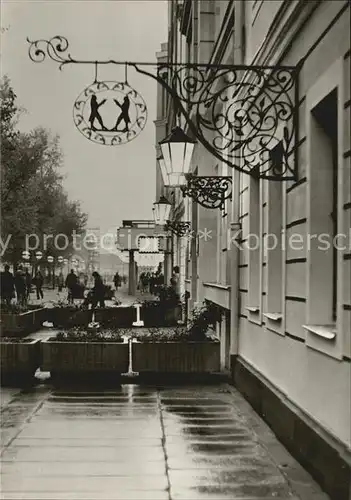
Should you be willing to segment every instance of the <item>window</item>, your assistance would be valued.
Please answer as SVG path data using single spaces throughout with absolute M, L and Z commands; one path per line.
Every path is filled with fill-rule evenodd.
M 344 99 L 343 82 L 344 61 L 341 57 L 333 64 L 327 70 L 308 91 L 306 97 L 307 147 L 307 290 L 306 298 L 307 314 L 307 324 L 303 326 L 307 332 L 306 345 L 340 359 L 343 347 L 342 307 L 343 301 L 342 292 L 348 277 L 342 275 L 343 251 L 334 244 L 333 238 L 338 232 L 343 233 L 343 167 L 343 144 L 344 140 L 343 103 Z
M 319 287 L 319 293 L 315 293 L 311 303 L 312 307 L 311 312 L 313 323 L 319 323 L 323 317 L 323 324 L 333 324 L 336 320 L 337 288 L 337 251 L 334 245 L 325 245 L 320 243 L 321 235 L 328 235 L 330 243 L 337 232 L 337 199 L 338 189 L 337 158 L 338 154 L 337 139 L 337 89 L 334 89 L 311 110 L 311 138 L 312 158 L 310 186 L 313 194 L 311 201 L 311 224 L 313 231 L 320 238 L 312 238 L 310 234 L 311 258 L 311 283 Z
M 261 322 L 261 285 L 262 255 L 261 256 L 262 247 L 262 184 L 258 178 L 251 177 L 249 185 L 249 232 L 246 243 L 249 254 L 248 268 L 249 272 L 249 292 L 247 309 L 249 312 L 249 318 Z
M 328 163 L 327 167 L 329 171 L 330 183 L 330 200 L 331 198 L 330 206 L 331 210 L 329 216 L 330 218 L 331 232 L 333 238 L 337 235 L 338 231 L 337 217 L 338 195 L 338 152 L 337 139 L 338 135 L 337 118 L 337 88 L 330 93 L 311 111 L 315 122 L 315 126 L 318 131 L 319 140 L 323 141 L 327 146 L 327 153 Z M 334 245 L 331 250 L 332 256 L 332 263 L 331 268 L 332 278 L 331 282 L 332 286 L 332 320 L 336 322 L 337 288 L 337 250 Z
M 283 230 L 283 186 L 282 182 L 267 181 L 267 197 L 266 222 L 267 234 L 265 242 L 265 248 L 267 259 L 267 311 L 265 315 L 267 318 L 267 323 L 279 321 L 282 319 L 283 300 L 283 261 L 284 259 L 282 242 Z M 276 175 L 281 175 L 283 167 L 282 161 L 283 157 L 283 144 L 281 140 L 269 152 L 269 157 L 270 165 Z

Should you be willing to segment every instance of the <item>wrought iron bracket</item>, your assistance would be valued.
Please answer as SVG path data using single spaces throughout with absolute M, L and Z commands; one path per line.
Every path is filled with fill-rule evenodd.
M 205 208 L 214 209 L 218 208 L 222 210 L 224 209 L 226 200 L 232 198 L 232 177 L 228 176 L 198 176 L 191 174 L 186 175 L 187 181 L 187 185 L 182 187 L 181 189 L 184 195 L 188 196 Z
M 187 221 L 181 221 L 171 220 L 173 221 L 168 220 L 165 226 L 165 230 L 170 232 L 178 236 L 178 237 L 182 237 L 187 235 L 190 233 L 191 229 L 191 223 Z
M 183 115 L 189 129 L 196 138 L 215 158 L 238 170 L 258 178 L 279 181 L 297 180 L 298 164 L 298 128 L 299 96 L 298 85 L 300 66 L 257 66 L 221 64 L 161 63 L 126 62 L 111 60 L 102 60 L 98 61 L 74 59 L 68 51 L 69 44 L 67 39 L 61 36 L 56 36 L 48 40 L 29 41 L 29 57 L 36 62 L 43 62 L 47 57 L 58 63 L 60 69 L 69 64 L 86 64 L 97 65 L 112 64 L 132 67 L 139 73 L 147 76 L 158 82 L 172 98 L 176 112 Z

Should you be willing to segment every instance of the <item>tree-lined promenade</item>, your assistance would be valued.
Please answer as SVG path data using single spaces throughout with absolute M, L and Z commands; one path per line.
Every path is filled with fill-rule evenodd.
M 63 186 L 63 176 L 60 171 L 63 163 L 63 157 L 58 136 L 53 136 L 44 128 L 38 127 L 28 133 L 21 132 L 17 125 L 22 111 L 17 102 L 17 97 L 12 87 L 9 79 L 5 76 L 2 80 L 0 86 L 1 111 L 0 130 L 2 140 L 1 149 L 1 213 L 2 217 L 1 232 L 1 260 L 16 267 L 21 259 L 22 253 L 25 249 L 26 235 L 33 234 L 38 236 L 39 241 L 43 241 L 43 234 L 65 234 L 71 243 L 72 234 L 82 233 L 85 227 L 87 216 L 82 212 L 79 202 L 70 200 Z M 54 243 L 54 239 L 49 239 L 45 248 L 37 248 L 54 257 L 60 255 L 68 256 L 73 252 L 70 244 L 63 252 Z

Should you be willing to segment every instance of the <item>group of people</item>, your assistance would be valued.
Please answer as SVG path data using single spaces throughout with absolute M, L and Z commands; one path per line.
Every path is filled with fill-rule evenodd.
M 40 271 L 36 272 L 34 277 L 29 273 L 28 269 L 23 270 L 22 266 L 18 266 L 18 267 L 14 274 L 11 273 L 9 265 L 5 265 L 4 270 L 1 274 L 1 298 L 6 305 L 10 305 L 13 298 L 17 298 L 17 303 L 23 306 L 27 303 L 29 297 L 32 290 L 32 286 L 35 285 L 36 291 L 37 299 L 43 299 L 43 286 L 44 280 Z
M 24 270 L 22 266 L 18 266 L 14 274 L 10 270 L 10 266 L 6 264 L 0 276 L 0 287 L 1 299 L 3 303 L 9 306 L 15 297 L 17 302 L 20 306 L 26 306 L 34 285 L 36 292 L 36 296 L 38 300 L 44 298 L 43 286 L 44 282 L 44 278 L 39 269 L 33 277 L 27 268 Z M 77 276 L 72 269 L 65 279 L 61 271 L 57 278 L 57 283 L 59 292 L 66 286 L 68 293 L 68 302 L 73 303 L 74 299 L 79 296 L 78 289 L 82 287 Z M 92 274 L 94 281 L 94 286 L 91 292 L 90 297 L 93 305 L 99 303 L 101 307 L 104 307 L 105 286 L 99 273 L 95 272 Z
M 141 293 L 157 294 L 158 288 L 164 286 L 164 276 L 159 268 L 155 273 L 147 272 L 143 272 L 140 274 L 138 287 Z M 170 285 L 178 296 L 180 294 L 179 285 L 179 266 L 174 266 L 172 276 L 170 280 Z
M 164 283 L 164 275 L 159 270 L 153 273 L 149 272 L 143 272 L 140 274 L 138 287 L 141 293 L 147 293 L 154 294 L 159 286 L 162 286 Z

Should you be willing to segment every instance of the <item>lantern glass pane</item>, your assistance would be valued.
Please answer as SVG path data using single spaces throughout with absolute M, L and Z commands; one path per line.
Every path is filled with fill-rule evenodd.
M 164 161 L 164 165 L 166 172 L 168 175 L 172 172 L 171 153 L 170 148 L 170 144 L 168 143 L 164 143 L 166 144 L 161 144 L 161 148 L 162 154 Z
M 160 224 L 163 225 L 164 225 L 169 218 L 170 210 L 171 210 L 171 206 L 170 204 L 162 203 L 164 204 L 160 204 Z
M 189 173 L 192 156 L 194 148 L 194 144 L 192 143 L 187 143 L 186 145 L 184 157 L 184 166 L 183 170 L 184 174 L 188 174 Z
M 171 173 L 183 173 L 184 171 L 184 151 L 186 147 L 186 143 L 171 143 L 170 148 L 171 146 L 171 169 L 172 167 Z
M 160 158 L 159 161 L 159 163 L 163 180 L 163 182 L 165 186 L 169 186 L 169 178 L 165 164 L 165 162 L 163 158 Z

